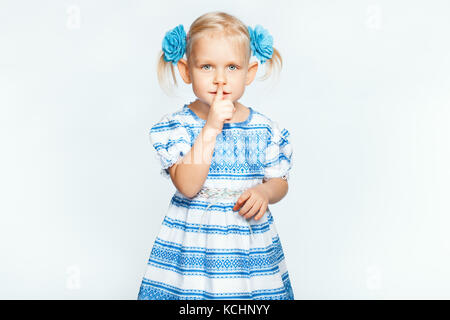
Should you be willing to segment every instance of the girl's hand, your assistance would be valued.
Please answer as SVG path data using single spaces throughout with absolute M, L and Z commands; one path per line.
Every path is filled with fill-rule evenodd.
M 223 83 L 219 83 L 216 94 L 212 103 L 209 110 L 207 121 L 205 124 L 206 127 L 218 132 L 221 132 L 223 128 L 223 123 L 227 120 L 231 119 L 236 109 L 232 101 L 230 100 L 224 99 L 223 90 Z
M 247 219 L 252 217 L 256 214 L 255 220 L 259 220 L 265 213 L 267 209 L 269 201 L 269 197 L 265 190 L 258 185 L 257 186 L 247 189 L 240 197 L 233 208 L 233 211 L 238 211 L 242 206 L 242 208 L 239 212 L 239 214 Z

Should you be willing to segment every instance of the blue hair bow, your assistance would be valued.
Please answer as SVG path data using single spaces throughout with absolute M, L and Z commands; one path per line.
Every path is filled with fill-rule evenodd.
M 267 60 L 272 58 L 273 52 L 273 37 L 269 34 L 267 30 L 260 25 L 256 25 L 254 29 L 247 27 L 250 35 L 250 41 L 251 49 L 253 53 L 253 56 L 255 56 L 259 59 L 261 64 L 264 64 Z
M 185 52 L 186 42 L 186 34 L 182 23 L 173 29 L 166 32 L 165 36 L 162 43 L 162 49 L 164 52 L 164 60 L 168 62 L 172 62 L 175 66 L 178 62 L 178 60 L 182 58 Z
M 187 36 L 182 24 L 181 24 L 166 33 L 162 43 L 162 49 L 164 53 L 164 60 L 168 62 L 172 62 L 175 66 L 183 56 L 185 52 Z M 256 25 L 254 29 L 247 26 L 250 37 L 250 44 L 253 55 L 259 59 L 261 64 L 264 64 L 267 60 L 272 58 L 273 52 L 273 39 L 266 29 L 265 29 L 260 25 Z

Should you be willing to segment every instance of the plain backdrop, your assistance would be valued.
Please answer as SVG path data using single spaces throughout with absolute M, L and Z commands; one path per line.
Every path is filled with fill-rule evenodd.
M 223 11 L 235 15 L 250 27 L 260 24 L 273 35 L 275 47 L 281 52 L 284 65 L 279 78 L 251 83 L 240 101 L 265 114 L 290 131 L 294 151 L 289 193 L 271 209 L 281 240 L 296 299 L 413 299 L 450 298 L 450 238 L 448 234 L 450 200 L 450 44 L 448 40 L 450 4 L 447 0 L 415 1 L 360 0 L 196 1 L 23 1 L 1 0 L 0 5 L 0 253 L 0 299 L 136 299 L 149 254 L 175 187 L 160 175 L 160 167 L 149 139 L 149 128 L 163 117 L 195 99 L 192 89 L 177 74 L 179 86 L 168 96 L 157 83 L 156 63 L 164 33 L 182 23 L 186 30 L 199 15 L 211 11 Z M 257 78 L 265 73 L 261 67 Z

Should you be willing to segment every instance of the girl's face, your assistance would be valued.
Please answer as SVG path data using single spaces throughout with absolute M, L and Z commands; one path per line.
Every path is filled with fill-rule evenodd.
M 210 106 L 215 96 L 219 83 L 223 83 L 224 99 L 230 100 L 234 103 L 242 96 L 245 90 L 245 86 L 252 82 L 256 74 L 258 63 L 254 62 L 249 65 L 245 58 L 245 54 L 242 49 L 234 45 L 232 41 L 222 36 L 207 36 L 199 39 L 195 42 L 192 51 L 192 60 L 189 66 L 184 58 L 179 60 L 178 67 L 183 80 L 187 83 L 192 83 L 194 94 L 204 103 Z

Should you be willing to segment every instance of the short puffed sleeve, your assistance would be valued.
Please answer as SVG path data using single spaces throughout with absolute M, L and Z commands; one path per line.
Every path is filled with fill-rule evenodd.
M 290 132 L 286 129 L 279 126 L 277 122 L 271 121 L 269 128 L 269 136 L 265 155 L 264 176 L 263 180 L 267 180 L 271 178 L 282 178 L 289 181 L 289 174 L 292 167 L 292 160 L 293 150 L 290 138 Z
M 157 158 L 159 158 L 161 165 L 161 169 L 160 174 L 167 178 L 170 178 L 169 168 L 190 151 L 191 147 L 191 138 L 188 129 L 180 120 L 175 118 L 170 113 L 160 118 L 162 119 L 151 127 L 150 132 L 150 140 L 157 153 Z

